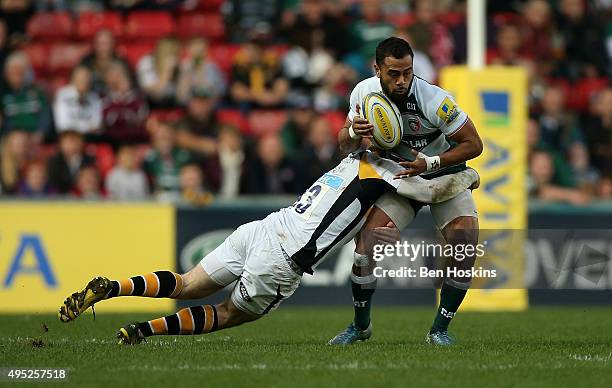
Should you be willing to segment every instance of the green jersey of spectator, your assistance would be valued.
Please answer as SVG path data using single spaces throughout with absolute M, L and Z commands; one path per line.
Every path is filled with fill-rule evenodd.
M 151 179 L 156 192 L 180 192 L 180 169 L 191 161 L 191 156 L 188 151 L 175 147 L 167 157 L 163 157 L 159 151 L 154 149 L 149 153 L 145 159 L 144 166 L 146 172 Z
M 50 109 L 47 99 L 41 90 L 37 87 L 33 85 L 28 85 L 16 90 L 8 88 L 2 93 L 0 104 L 2 116 L 2 134 L 15 130 L 22 130 L 27 132 L 44 134 L 48 132 L 51 124 Z

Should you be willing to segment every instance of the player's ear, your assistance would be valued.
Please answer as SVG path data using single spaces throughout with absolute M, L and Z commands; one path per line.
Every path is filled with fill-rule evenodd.
M 381 75 L 379 74 L 381 73 L 380 68 L 375 62 L 373 66 L 374 66 L 375 72 L 377 77 L 380 78 Z

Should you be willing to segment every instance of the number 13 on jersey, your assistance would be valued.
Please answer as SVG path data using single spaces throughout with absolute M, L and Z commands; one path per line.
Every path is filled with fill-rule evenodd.
M 323 197 L 325 193 L 329 190 L 328 186 L 316 183 L 303 193 L 298 199 L 292 206 L 295 212 L 299 214 L 303 219 L 309 219 L 312 212 Z

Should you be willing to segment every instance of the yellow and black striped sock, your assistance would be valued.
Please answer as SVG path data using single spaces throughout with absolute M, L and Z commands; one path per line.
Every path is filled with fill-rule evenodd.
M 145 337 L 156 335 L 195 335 L 213 332 L 218 329 L 218 319 L 216 307 L 212 305 L 206 305 L 202 306 L 196 306 L 185 308 L 174 314 L 164 317 L 145 322 L 139 323 L 139 329 Z
M 106 298 L 110 298 L 120 296 L 138 296 L 158 298 L 168 297 L 173 298 L 180 294 L 183 288 L 183 281 L 181 275 L 170 271 L 157 271 L 143 275 L 139 275 L 126 279 L 116 281 L 116 280 L 111 281 L 112 285 L 112 289 Z

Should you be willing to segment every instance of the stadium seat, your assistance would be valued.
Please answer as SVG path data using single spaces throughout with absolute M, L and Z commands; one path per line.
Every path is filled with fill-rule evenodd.
M 47 87 L 48 95 L 51 99 L 54 99 L 56 94 L 57 90 L 66 85 L 70 82 L 70 78 L 69 74 L 62 74 L 48 79 Z
M 39 78 L 47 73 L 49 50 L 49 45 L 42 43 L 32 43 L 24 46 L 23 50 L 29 59 L 31 65 L 35 73 L 36 77 Z
M 71 38 L 74 31 L 74 23 L 71 16 L 68 12 L 52 12 L 50 13 L 36 13 L 30 18 L 27 24 L 27 34 L 31 39 L 36 40 L 54 41 Z
M 187 12 L 198 11 L 220 12 L 221 6 L 225 0 L 184 0 L 182 6 L 182 11 Z
M 251 131 L 254 136 L 261 136 L 265 134 L 279 132 L 284 124 L 287 120 L 287 112 L 284 110 L 255 110 L 249 114 L 248 118 Z
M 121 37 L 123 33 L 123 21 L 120 13 L 116 12 L 89 12 L 80 14 L 77 23 L 77 35 L 79 39 L 86 40 L 90 40 L 99 29 L 108 29 L 113 33 L 115 37 Z
M 497 27 L 507 24 L 515 24 L 521 22 L 521 15 L 517 13 L 509 12 L 501 12 L 493 15 L 492 20 L 492 24 Z
M 231 69 L 234 57 L 239 50 L 239 45 L 214 45 L 209 48 L 209 54 L 211 58 L 219 67 L 225 74 L 227 79 L 231 78 L 230 77 Z
M 323 113 L 322 117 L 328 121 L 332 130 L 332 134 L 336 137 L 344 124 L 347 116 L 347 112 L 337 111 L 329 111 L 324 113 Z
M 86 153 L 87 153 L 95 157 L 96 162 L 96 166 L 101 175 L 102 179 L 103 179 L 113 167 L 115 163 L 115 156 L 112 148 L 109 144 L 101 143 L 96 143 L 94 144 L 88 144 L 86 147 Z
M 406 27 L 410 25 L 415 22 L 415 17 L 413 13 L 402 13 L 398 14 L 392 15 L 389 16 L 389 20 L 394 26 L 398 28 L 402 28 Z
M 58 43 L 51 47 L 48 60 L 48 69 L 51 74 L 69 74 L 71 70 L 75 67 L 90 50 L 90 45 L 86 44 L 64 44 Z
M 125 26 L 125 37 L 132 40 L 137 40 L 148 39 L 155 40 L 174 33 L 175 31 L 175 24 L 172 16 L 168 13 L 164 12 L 142 11 L 129 13 Z
M 167 122 L 172 122 L 176 121 L 180 119 L 184 116 L 184 111 L 181 109 L 155 109 L 150 112 L 149 118 L 158 119 L 156 120 Z
M 242 133 L 246 134 L 250 133 L 249 121 L 247 119 L 239 110 L 235 109 L 220 109 L 216 115 L 219 123 L 232 125 L 240 129 Z
M 53 156 L 58 152 L 59 148 L 58 143 L 53 143 L 55 144 L 41 144 L 38 150 L 37 157 L 38 159 L 47 160 Z
M 136 69 L 139 60 L 144 56 L 149 54 L 153 51 L 155 46 L 154 42 L 150 42 L 146 43 L 141 43 L 121 44 L 117 47 L 118 53 L 125 57 L 132 69 Z
M 141 166 L 144 161 L 145 158 L 152 148 L 150 144 L 149 144 L 143 143 L 145 144 L 137 144 L 135 147 L 135 152 L 137 163 L 137 165 Z
M 289 45 L 283 44 L 276 44 L 271 46 L 267 49 L 267 50 L 273 53 L 280 59 L 289 51 L 290 47 Z
M 583 112 L 587 111 L 589 107 L 590 101 L 593 95 L 606 88 L 608 84 L 608 78 L 589 78 L 578 81 L 572 88 L 572 92 L 567 95 L 567 105 L 569 108 Z
M 179 37 L 186 39 L 197 36 L 202 36 L 214 41 L 223 41 L 225 34 L 225 25 L 221 15 L 215 14 L 197 14 L 187 13 L 179 16 L 177 31 Z
M 456 27 L 457 26 L 461 24 L 465 24 L 466 22 L 466 14 L 462 13 L 450 12 L 449 13 L 445 13 L 440 15 L 439 20 L 441 23 L 450 28 Z

